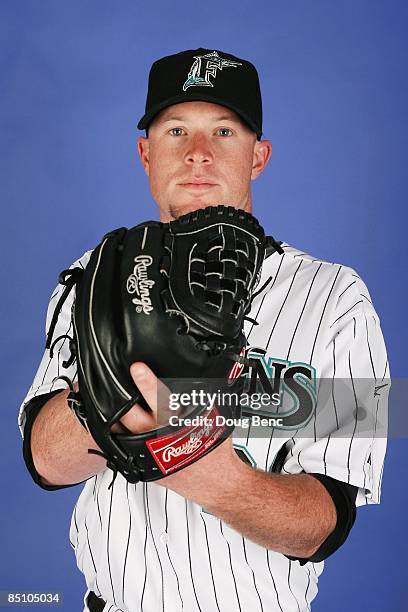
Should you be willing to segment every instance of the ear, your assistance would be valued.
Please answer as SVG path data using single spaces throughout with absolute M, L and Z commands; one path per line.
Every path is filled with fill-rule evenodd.
M 255 143 L 253 157 L 253 163 L 251 175 L 251 180 L 255 179 L 259 176 L 266 166 L 272 154 L 272 143 L 268 140 L 263 140 L 261 141 L 256 141 Z
M 138 137 L 138 151 L 141 163 L 148 177 L 149 175 L 149 142 L 148 138 L 144 137 Z

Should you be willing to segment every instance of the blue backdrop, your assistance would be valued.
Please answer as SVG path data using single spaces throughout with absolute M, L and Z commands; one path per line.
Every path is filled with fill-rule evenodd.
M 336 1 L 208 0 L 195 6 L 185 1 L 144 3 L 134 0 L 2 0 L 0 7 L 0 183 L 2 210 L 1 323 L 2 422 L 1 446 L 0 590 L 61 590 L 65 597 L 61 611 L 80 611 L 85 582 L 77 570 L 68 541 L 69 519 L 79 487 L 50 494 L 33 485 L 21 459 L 21 441 L 16 422 L 18 407 L 30 384 L 43 350 L 45 310 L 59 271 L 96 243 L 106 230 L 157 216 L 136 151 L 137 121 L 143 112 L 148 71 L 152 61 L 165 54 L 199 46 L 222 49 L 252 60 L 259 69 L 264 100 L 265 136 L 273 141 L 274 153 L 268 170 L 254 185 L 255 213 L 272 234 L 322 258 L 354 266 L 368 285 L 383 326 L 393 376 L 407 376 L 402 347 L 407 345 L 406 304 L 406 171 L 408 87 L 407 78 L 407 4 L 403 1 L 350 0 Z M 383 501 L 379 507 L 362 508 L 350 537 L 342 549 L 326 563 L 314 611 L 406 611 L 406 508 L 408 500 L 403 469 L 407 462 L 407 440 L 390 440 L 383 481 Z

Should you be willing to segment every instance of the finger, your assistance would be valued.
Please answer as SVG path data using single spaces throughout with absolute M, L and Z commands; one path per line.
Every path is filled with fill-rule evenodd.
M 151 409 L 156 419 L 160 424 L 163 420 L 167 423 L 167 415 L 168 411 L 170 390 L 161 382 L 147 365 L 141 362 L 136 362 L 130 366 L 131 375 L 136 385 Z

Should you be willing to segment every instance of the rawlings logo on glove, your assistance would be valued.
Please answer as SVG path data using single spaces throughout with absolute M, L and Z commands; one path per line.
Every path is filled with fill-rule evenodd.
M 154 285 L 154 281 L 148 279 L 148 267 L 152 264 L 153 260 L 151 256 L 139 255 L 134 259 L 135 265 L 132 274 L 127 278 L 126 287 L 129 294 L 137 293 L 137 298 L 132 299 L 132 301 L 136 306 L 136 313 L 142 313 L 149 315 L 153 308 L 151 302 L 150 295 L 150 291 Z

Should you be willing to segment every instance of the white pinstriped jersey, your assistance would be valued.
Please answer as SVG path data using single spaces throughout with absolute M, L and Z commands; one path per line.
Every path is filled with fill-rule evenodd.
M 379 503 L 383 465 L 386 447 L 386 427 L 388 362 L 379 322 L 366 287 L 357 274 L 350 268 L 317 260 L 283 243 L 284 255 L 272 254 L 264 263 L 260 286 L 270 277 L 270 282 L 254 301 L 250 315 L 259 325 L 247 321 L 246 332 L 250 346 L 262 349 L 252 351 L 260 366 L 272 377 L 278 364 L 280 372 L 296 364 L 307 365 L 314 374 L 318 408 L 306 427 L 298 430 L 286 431 L 265 427 L 262 435 L 254 435 L 254 428 L 234 430 L 234 443 L 254 466 L 269 471 L 279 450 L 286 441 L 288 452 L 282 468 L 282 473 L 323 473 L 358 487 L 357 505 Z M 175 493 L 153 483 L 128 484 L 119 473 L 111 490 L 112 471 L 106 470 L 87 481 L 74 509 L 69 536 L 79 568 L 84 574 L 88 588 L 107 601 L 104 612 L 214 612 L 273 612 L 302 612 L 310 608 L 324 564 L 309 562 L 302 566 L 280 554 L 255 544 L 200 507 Z M 24 405 L 33 397 L 65 386 L 61 380 L 53 382 L 61 373 L 76 378 L 75 364 L 65 371 L 61 364 L 69 353 L 66 339 L 61 339 L 52 360 L 47 349 L 20 412 L 20 428 L 24 427 Z M 71 296 L 64 304 L 54 335 L 71 334 Z M 51 299 L 47 316 L 47 330 L 62 287 L 58 286 Z M 75 265 L 87 266 L 89 251 Z

